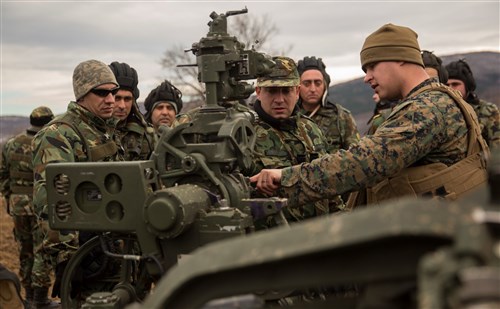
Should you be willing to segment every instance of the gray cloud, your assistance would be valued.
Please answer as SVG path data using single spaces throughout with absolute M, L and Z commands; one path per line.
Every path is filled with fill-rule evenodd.
M 179 2 L 173 1 L 155 2 L 141 1 L 104 2 L 92 1 L 44 1 L 36 2 L 2 1 L 1 41 L 2 61 L 2 86 L 0 111 L 2 115 L 16 114 L 27 115 L 35 107 L 42 104 L 50 106 L 58 113 L 65 111 L 68 102 L 73 99 L 71 79 L 73 69 L 79 62 L 93 58 L 109 63 L 115 60 L 128 63 L 139 71 L 141 98 L 145 97 L 164 75 L 159 63 L 164 51 L 178 44 L 188 48 L 208 32 L 209 14 L 213 11 L 219 13 L 248 7 L 250 17 L 266 13 L 280 31 L 272 43 L 272 47 L 293 45 L 289 55 L 297 59 L 307 55 L 321 56 L 325 61 L 334 83 L 363 75 L 359 65 L 359 51 L 365 37 L 385 23 L 389 22 L 410 27 L 419 33 L 420 48 L 434 50 L 438 55 L 481 50 L 499 51 L 499 1 L 351 1 L 329 2 L 299 1 L 277 2 L 255 1 L 187 1 Z

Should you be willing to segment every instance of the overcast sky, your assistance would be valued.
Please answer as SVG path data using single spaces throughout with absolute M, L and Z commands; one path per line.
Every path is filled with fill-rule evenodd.
M 211 20 L 209 16 L 212 11 L 219 13 L 247 8 L 249 17 L 266 14 L 280 31 L 271 44 L 278 49 L 282 46 L 293 46 L 288 55 L 297 60 L 305 56 L 314 56 L 322 57 L 332 78 L 332 84 L 363 76 L 359 63 L 359 53 L 365 37 L 387 22 L 407 26 L 419 33 L 420 48 L 434 51 L 439 56 L 462 52 L 485 51 L 500 51 L 499 34 L 499 0 L 486 1 L 279 1 L 45 1 L 1 0 L 1 98 L 0 115 L 29 115 L 32 109 L 40 105 L 48 105 L 56 113 L 64 112 L 69 101 L 74 100 L 72 85 L 72 72 L 77 63 L 90 59 L 97 59 L 109 64 L 113 61 L 127 62 L 138 71 L 141 100 L 166 76 L 159 63 L 165 50 L 177 45 L 189 47 L 208 32 L 207 22 Z

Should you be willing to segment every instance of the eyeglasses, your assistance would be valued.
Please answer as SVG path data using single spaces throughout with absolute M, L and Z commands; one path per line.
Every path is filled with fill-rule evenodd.
M 126 96 L 116 95 L 115 98 L 115 102 L 118 102 L 122 100 L 126 103 L 128 103 L 132 102 L 133 98 L 132 96 Z
M 95 88 L 89 91 L 92 93 L 100 97 L 104 98 L 111 94 L 114 96 L 116 95 L 119 89 L 119 87 L 114 87 L 116 88 L 108 89 L 103 89 Z

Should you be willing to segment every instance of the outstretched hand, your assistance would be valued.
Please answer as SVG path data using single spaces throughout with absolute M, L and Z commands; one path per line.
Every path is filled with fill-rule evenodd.
M 251 177 L 250 178 L 250 182 L 255 183 L 258 190 L 266 194 L 271 196 L 275 195 L 275 191 L 280 187 L 282 171 L 281 169 L 262 169 L 261 172 Z

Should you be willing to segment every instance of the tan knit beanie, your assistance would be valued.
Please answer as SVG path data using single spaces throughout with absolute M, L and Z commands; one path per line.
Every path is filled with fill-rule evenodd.
M 360 55 L 361 63 L 363 71 L 366 71 L 366 65 L 372 63 L 383 61 L 403 61 L 417 64 L 424 67 L 421 54 L 421 51 L 417 40 L 418 36 L 411 28 L 394 25 L 389 23 L 383 26 L 367 37 L 363 45 Z

